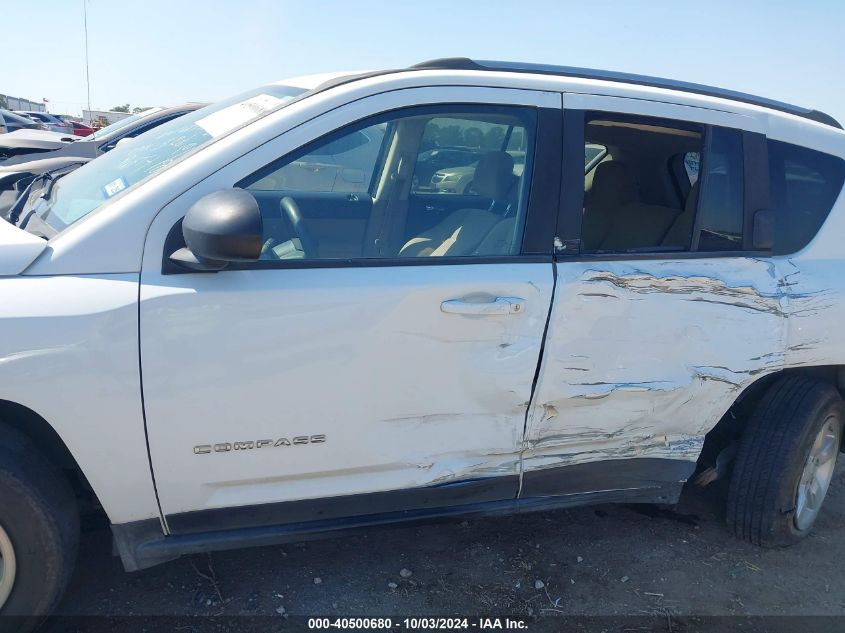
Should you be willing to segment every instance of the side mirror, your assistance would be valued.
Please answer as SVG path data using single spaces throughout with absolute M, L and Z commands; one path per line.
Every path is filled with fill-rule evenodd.
M 254 261 L 260 258 L 263 240 L 263 221 L 258 203 L 250 193 L 241 189 L 228 189 L 206 195 L 191 206 L 182 221 L 182 232 L 186 246 L 170 255 L 170 260 L 182 267 L 198 271 L 215 271 L 224 269 L 230 261 Z

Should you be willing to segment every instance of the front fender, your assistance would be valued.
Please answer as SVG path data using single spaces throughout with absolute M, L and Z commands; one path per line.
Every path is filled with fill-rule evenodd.
M 19 276 L 0 278 L 0 400 L 7 400 L 31 409 L 48 421 L 74 457 L 113 523 L 159 517 L 146 446 L 138 353 L 138 274 L 107 275 L 39 277 Z

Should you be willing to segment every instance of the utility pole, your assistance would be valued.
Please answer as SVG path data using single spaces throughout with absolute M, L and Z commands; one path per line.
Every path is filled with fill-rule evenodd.
M 91 109 L 90 92 L 89 56 L 88 55 L 88 40 L 87 17 L 87 0 L 82 0 L 83 5 L 84 21 L 85 47 L 85 63 L 86 75 L 87 97 L 87 104 L 90 118 Z

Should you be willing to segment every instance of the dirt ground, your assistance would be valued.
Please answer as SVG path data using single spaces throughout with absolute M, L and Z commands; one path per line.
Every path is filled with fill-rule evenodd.
M 61 617 L 47 624 L 47 631 L 177 630 L 182 631 L 307 630 L 306 616 L 392 616 L 394 621 L 409 616 L 508 616 L 526 621 L 527 630 L 571 631 L 845 631 L 845 538 L 845 464 L 840 466 L 814 534 L 800 544 L 784 550 L 764 550 L 737 540 L 727 532 L 715 490 L 685 494 L 676 512 L 651 506 L 600 506 L 518 516 L 374 529 L 365 534 L 304 543 L 193 556 L 129 575 L 112 555 L 108 527 L 93 525 L 84 532 L 76 573 L 58 612 L 64 616 L 129 616 L 117 620 L 101 617 Z

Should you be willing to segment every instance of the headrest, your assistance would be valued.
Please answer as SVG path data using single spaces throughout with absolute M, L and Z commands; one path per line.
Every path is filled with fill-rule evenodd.
M 513 172 L 514 164 L 513 157 L 505 151 L 494 151 L 483 155 L 478 162 L 474 174 L 473 187 L 479 195 L 496 200 L 504 200 L 512 186 L 514 177 Z

